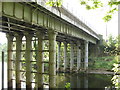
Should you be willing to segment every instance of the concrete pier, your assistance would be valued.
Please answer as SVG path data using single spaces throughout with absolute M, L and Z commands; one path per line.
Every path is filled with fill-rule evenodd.
M 73 42 L 71 42 L 70 45 L 70 71 L 72 71 L 74 67 L 74 54 L 73 50 L 74 46 L 73 48 Z
M 64 41 L 63 44 L 64 42 L 64 72 L 66 72 L 67 68 L 67 42 Z
M 85 46 L 85 50 L 84 61 L 84 69 L 87 70 L 88 68 L 88 43 L 90 42 L 86 41 L 84 42 Z
M 61 42 L 58 42 L 58 46 L 57 59 L 57 71 L 61 70 L 60 69 L 60 65 L 61 57 Z
M 31 67 L 32 53 L 31 51 L 32 47 L 32 34 L 31 34 L 27 32 L 23 33 L 25 34 L 26 40 L 26 49 L 25 53 L 26 65 L 26 89 L 32 89 L 32 85 L 31 84 L 32 81 L 31 78 L 32 80 Z
M 38 31 L 37 34 L 38 39 L 38 43 L 37 48 L 38 46 L 37 55 L 37 71 L 36 78 L 37 86 L 36 84 L 37 87 L 35 88 L 42 89 L 43 88 L 43 84 L 44 76 L 43 78 L 44 67 L 43 60 L 44 62 L 43 57 L 43 52 L 44 42 L 43 41 L 44 37 L 44 33 L 40 31 Z
M 79 72 L 81 65 L 81 51 L 80 46 L 80 42 L 78 42 L 77 45 L 77 72 Z
M 57 33 L 54 31 L 50 29 L 49 29 L 48 33 L 49 37 L 48 35 L 49 39 L 49 88 L 56 88 L 56 37 Z
M 7 75 L 8 81 L 8 89 L 12 89 L 13 87 L 12 74 L 13 76 L 12 69 L 12 55 L 13 43 L 13 39 L 14 37 L 12 33 L 8 33 L 6 34 L 7 40 L 7 44 L 8 42 L 7 49 L 7 61 L 8 73 L 7 72 L 8 77 Z
M 22 43 L 22 39 L 23 35 L 18 34 L 20 33 L 15 33 L 16 41 L 16 88 L 21 88 L 21 79 L 20 68 L 21 70 L 20 64 L 21 59 L 22 61 L 21 57 Z

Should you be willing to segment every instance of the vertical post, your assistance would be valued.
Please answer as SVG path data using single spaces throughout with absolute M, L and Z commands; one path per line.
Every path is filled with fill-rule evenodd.
M 55 79 L 56 73 L 56 35 L 57 33 L 56 32 L 51 30 L 50 28 L 48 31 L 49 36 L 48 34 L 49 38 L 49 85 L 50 83 L 49 88 L 55 88 L 56 86 L 56 77 Z
M 62 56 L 60 54 L 61 50 L 60 52 L 61 48 L 61 42 L 58 42 L 58 49 L 57 62 L 57 71 L 61 70 L 60 69 L 60 57 Z
M 73 50 L 74 46 L 73 48 L 73 42 L 71 42 L 70 47 L 71 45 L 70 52 L 70 71 L 72 71 L 74 66 L 74 54 Z
M 64 71 L 66 71 L 67 67 L 67 44 L 68 43 L 64 42 Z
M 4 51 L 2 51 L 2 89 L 4 90 Z
M 22 43 L 22 39 L 23 35 L 20 35 L 16 33 L 15 35 L 16 39 L 16 88 L 21 88 L 20 75 L 20 67 L 21 53 Z
M 88 68 L 88 41 L 86 41 L 84 42 L 85 46 L 85 50 L 84 63 L 84 69 L 87 70 Z
M 44 64 L 42 63 L 43 61 L 43 52 L 42 52 L 44 45 L 44 41 L 43 43 L 44 36 L 42 32 L 40 31 L 37 32 L 38 41 L 38 45 L 37 58 L 37 74 L 36 79 L 37 83 L 37 87 L 39 90 L 43 88 L 43 80 L 44 76 L 43 78 L 43 73 L 44 69 L 43 71 L 44 67 Z
M 13 87 L 12 74 L 12 60 L 11 62 L 12 58 L 12 54 L 13 42 L 13 37 L 14 37 L 11 33 L 7 33 L 6 36 L 8 41 L 7 50 L 8 50 L 7 53 L 8 51 L 7 56 L 7 62 L 8 72 L 7 76 L 8 74 L 8 89 L 12 89 Z
M 31 72 L 31 62 L 30 62 L 32 59 L 32 54 L 31 50 L 32 46 L 32 35 L 26 32 L 25 31 L 26 43 L 26 49 L 25 53 L 26 65 L 26 89 L 32 89 L 31 81 L 32 77 Z
M 77 46 L 77 71 L 81 70 L 80 69 L 81 63 L 81 52 L 80 47 L 80 43 L 78 41 Z

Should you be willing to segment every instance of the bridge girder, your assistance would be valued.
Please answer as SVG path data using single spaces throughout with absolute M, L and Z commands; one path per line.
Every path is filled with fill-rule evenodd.
M 93 37 L 93 36 L 79 28 L 72 24 L 66 21 L 54 14 L 42 7 L 38 5 L 37 9 L 34 4 L 26 2 L 1 2 L 2 8 L 0 13 L 2 13 L 2 17 L 0 21 L 1 23 L 2 32 L 3 31 L 8 32 L 12 31 L 11 32 L 15 31 L 19 32 L 23 32 L 23 31 L 27 30 L 32 33 L 33 33 L 38 30 L 42 30 L 46 33 L 47 30 L 50 29 L 51 29 L 59 33 L 65 35 L 63 36 L 68 36 L 72 38 L 75 38 L 89 41 L 90 42 L 96 44 L 96 43 L 98 40 L 98 38 Z

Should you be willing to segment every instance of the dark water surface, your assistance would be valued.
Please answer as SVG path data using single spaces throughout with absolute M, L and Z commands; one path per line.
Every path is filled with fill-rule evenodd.
M 70 87 L 73 88 L 106 88 L 114 86 L 112 83 L 111 78 L 112 80 L 112 75 L 108 75 L 98 74 L 58 74 L 57 77 L 57 87 L 60 88 L 64 88 L 66 83 L 70 83 Z

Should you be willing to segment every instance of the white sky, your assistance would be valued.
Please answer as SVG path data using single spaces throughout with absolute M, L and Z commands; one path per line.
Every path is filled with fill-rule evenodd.
M 106 4 L 106 7 L 93 10 L 86 10 L 85 7 L 80 5 L 79 0 L 62 0 L 64 1 L 63 4 L 63 5 L 68 6 L 66 7 L 70 9 L 70 11 L 74 11 L 72 12 L 76 14 L 75 15 L 81 16 L 83 19 L 83 16 L 86 22 L 87 20 L 87 23 L 91 25 L 92 28 L 94 28 L 94 31 L 98 33 L 103 35 L 105 39 L 106 37 L 106 25 L 107 27 L 107 34 L 109 37 L 109 34 L 113 34 L 111 35 L 116 36 L 118 35 L 118 13 L 116 12 L 113 16 L 112 20 L 106 24 L 103 20 L 102 18 L 104 17 L 107 10 L 109 10 L 109 8 Z M 105 2 L 103 3 L 108 3 L 104 1 L 109 1 L 107 0 L 101 0 Z
M 104 17 L 106 10 L 110 9 L 107 7 L 99 9 L 93 10 L 86 10 L 85 7 L 80 5 L 79 0 L 62 0 L 64 1 L 63 4 L 66 8 L 67 8 L 77 16 L 81 18 L 85 23 L 86 21 L 86 24 L 88 24 L 93 28 L 94 28 L 93 30 L 98 33 L 103 35 L 105 39 L 106 37 L 106 23 L 101 19 Z M 117 36 L 118 34 L 118 14 L 116 14 L 118 13 L 114 14 L 112 19 L 111 21 L 107 23 L 107 35 L 112 34 L 113 36 Z M 0 43 L 5 43 L 6 41 L 5 34 L 1 34 L 0 32 Z M 103 0 L 106 1 L 108 0 Z

